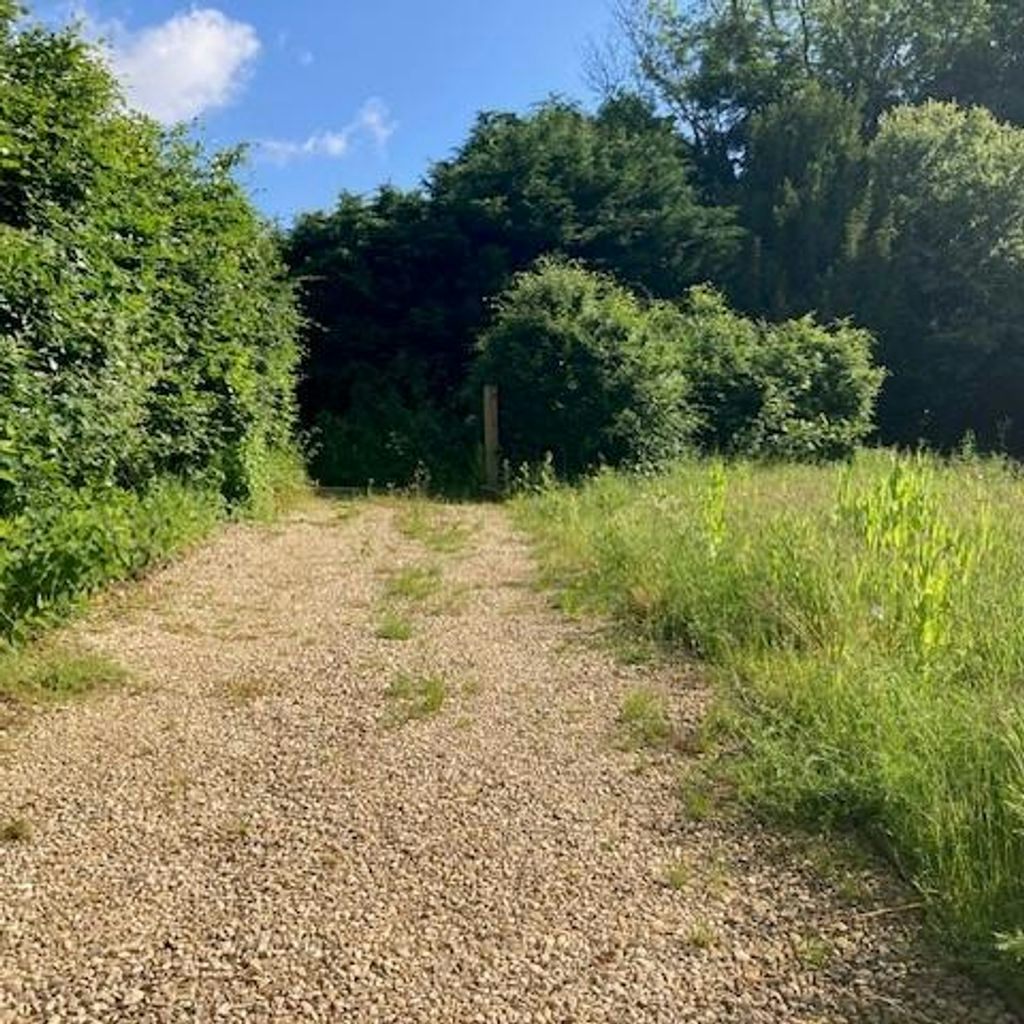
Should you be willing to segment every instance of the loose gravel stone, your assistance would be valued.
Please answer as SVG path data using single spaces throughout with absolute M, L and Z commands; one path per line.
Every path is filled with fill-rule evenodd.
M 1014 1019 L 994 998 L 942 967 L 921 945 L 908 914 L 866 916 L 809 866 L 796 841 L 725 815 L 687 821 L 677 794 L 681 755 L 622 750 L 614 726 L 625 695 L 641 684 L 666 693 L 681 733 L 697 726 L 707 695 L 691 670 L 619 665 L 591 627 L 561 617 L 534 588 L 530 553 L 497 507 L 437 510 L 465 524 L 466 550 L 442 555 L 399 533 L 392 505 L 368 504 L 354 517 L 321 500 L 272 527 L 237 525 L 72 628 L 74 639 L 120 659 L 136 684 L 36 717 L 12 734 L 0 757 L 0 815 L 31 822 L 31 841 L 0 846 L 0 1022 L 325 1022 L 530 1024 L 944 1022 L 1007 1024 Z M 379 639 L 376 628 L 391 571 L 430 564 L 442 568 L 442 592 L 401 607 L 415 627 L 407 643 Z M 429 714 L 396 717 L 389 689 L 398 674 L 444 679 L 443 703 Z M 869 903 L 898 900 L 881 881 L 868 879 Z

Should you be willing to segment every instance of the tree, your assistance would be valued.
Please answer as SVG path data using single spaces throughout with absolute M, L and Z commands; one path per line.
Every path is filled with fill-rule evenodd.
M 428 185 L 435 205 L 449 214 L 476 245 L 501 248 L 508 272 L 522 268 L 544 253 L 559 252 L 615 274 L 628 283 L 658 296 L 678 295 L 689 283 L 719 274 L 733 256 L 738 235 L 729 211 L 703 205 L 692 182 L 688 148 L 677 136 L 669 119 L 656 116 L 647 104 L 636 97 L 623 96 L 607 101 L 594 117 L 572 104 L 552 99 L 524 118 L 514 114 L 482 114 L 465 144 L 454 159 L 435 166 Z
M 731 211 L 703 205 L 692 182 L 687 149 L 667 119 L 656 117 L 644 102 L 620 96 L 593 115 L 554 99 L 526 115 L 483 113 L 455 157 L 434 166 L 422 189 L 408 194 L 385 188 L 369 199 L 344 195 L 333 213 L 301 218 L 288 240 L 287 258 L 301 284 L 310 327 L 305 382 L 301 393 L 306 425 L 320 424 L 321 454 L 316 470 L 334 481 L 344 460 L 331 448 L 353 449 L 353 438 L 379 454 L 377 480 L 390 480 L 399 469 L 422 459 L 435 477 L 447 475 L 442 462 L 456 445 L 433 444 L 428 452 L 408 431 L 458 438 L 468 411 L 461 398 L 476 339 L 491 315 L 490 300 L 508 286 L 512 276 L 548 253 L 583 259 L 651 295 L 673 296 L 697 281 L 723 273 L 735 254 L 739 234 Z M 372 392 L 366 382 L 388 397 L 386 418 L 354 399 Z M 420 410 L 427 402 L 438 430 L 424 431 Z M 373 457 L 359 460 L 360 473 L 372 467 Z M 374 424 L 373 431 L 358 429 L 355 419 Z
M 791 95 L 767 106 L 750 120 L 747 168 L 739 184 L 741 218 L 749 233 L 744 263 L 735 288 L 745 308 L 777 318 L 798 315 L 813 310 L 831 312 L 836 307 L 834 272 L 844 248 L 849 217 L 862 198 L 866 184 L 866 148 L 860 133 L 861 115 L 858 105 L 816 82 L 809 82 Z
M 871 181 L 867 197 L 852 226 L 847 287 L 864 323 L 879 333 L 882 359 L 894 374 L 881 406 L 881 422 L 887 437 L 911 443 L 923 437 L 945 446 L 955 445 L 969 429 L 985 444 L 1009 443 L 1015 452 L 1024 451 L 1024 424 L 1019 407 L 1024 381 L 1024 130 L 1000 123 L 986 110 L 932 102 L 919 107 L 898 109 L 886 115 L 870 152 Z
M 616 9 L 619 31 L 633 57 L 633 81 L 612 81 L 605 86 L 611 94 L 637 88 L 665 107 L 676 120 L 691 147 L 700 182 L 707 196 L 722 203 L 734 201 L 733 185 L 746 148 L 750 117 L 784 95 L 808 76 L 806 37 L 795 38 L 788 24 L 780 18 L 780 5 L 766 0 L 703 0 L 682 10 L 670 0 L 619 0 Z
M 619 28 L 633 54 L 635 74 L 678 119 L 708 180 L 720 188 L 745 167 L 750 118 L 812 79 L 860 105 L 865 133 L 873 134 L 880 116 L 891 107 L 937 98 L 969 103 L 990 102 L 1006 117 L 1024 111 L 1024 15 L 1017 0 L 702 0 L 683 6 L 673 0 L 621 0 L 618 9 Z

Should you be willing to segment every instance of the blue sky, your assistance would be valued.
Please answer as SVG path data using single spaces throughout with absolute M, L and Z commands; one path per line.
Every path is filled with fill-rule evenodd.
M 133 103 L 167 122 L 198 116 L 203 137 L 216 148 L 245 140 L 255 145 L 245 179 L 262 209 L 286 221 L 298 211 L 330 206 L 341 189 L 367 191 L 386 181 L 407 187 L 418 183 L 432 160 L 446 157 L 462 140 L 479 109 L 524 109 L 552 92 L 588 100 L 583 71 L 587 42 L 605 39 L 610 25 L 610 0 L 324 0 L 221 0 L 193 5 L 177 0 L 87 0 L 75 3 L 39 3 L 34 11 L 52 21 L 74 13 L 94 36 L 105 38 L 112 63 Z

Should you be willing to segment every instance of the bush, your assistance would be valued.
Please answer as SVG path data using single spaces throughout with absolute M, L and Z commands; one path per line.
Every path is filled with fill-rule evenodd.
M 531 270 L 519 275 L 497 302 L 493 324 L 482 336 L 471 380 L 474 395 L 485 382 L 499 386 L 503 455 L 514 464 L 541 462 L 550 451 L 557 470 L 572 477 L 602 462 L 615 464 L 665 458 L 687 447 L 693 427 L 685 380 L 672 333 L 677 318 L 668 306 L 655 305 L 649 312 L 631 293 L 608 277 L 587 270 L 579 264 L 545 257 Z
M 322 485 L 358 487 L 371 483 L 377 487 L 401 487 L 416 483 L 428 483 L 449 493 L 472 489 L 477 477 L 474 453 L 474 438 L 454 413 L 437 407 L 420 377 L 403 361 L 386 373 L 365 366 L 356 373 L 344 414 L 321 410 L 312 430 L 313 448 L 311 472 Z
M 166 555 L 206 532 L 223 512 L 223 502 L 216 488 L 204 489 L 169 479 L 153 482 L 145 491 L 99 490 L 57 491 L 10 520 L 0 520 L 0 639 L 16 640 L 70 610 L 78 598 L 93 592 L 108 581 L 135 575 Z
M 137 490 L 165 474 L 206 481 L 215 473 L 229 502 L 241 505 L 253 499 L 268 451 L 291 443 L 298 318 L 273 237 L 232 178 L 236 154 L 207 157 L 183 138 L 123 109 L 107 68 L 73 32 L 54 33 L 30 27 L 18 32 L 0 22 L 0 61 L 4 74 L 0 119 L 0 379 L 0 515 L 18 513 L 51 487 Z
M 500 386 L 503 454 L 514 463 L 537 463 L 550 451 L 558 471 L 574 476 L 598 464 L 649 463 L 675 456 L 689 448 L 734 455 L 809 460 L 847 458 L 872 429 L 873 408 L 884 373 L 872 364 L 872 336 L 844 322 L 825 329 L 809 317 L 773 324 L 747 319 L 732 311 L 720 294 L 707 287 L 692 288 L 681 307 L 662 302 L 645 304 L 621 286 L 576 264 L 547 258 L 519 277 L 497 303 L 494 321 L 482 338 L 472 380 L 474 389 L 487 382 Z
M 707 287 L 690 291 L 679 325 L 691 401 L 700 422 L 694 439 L 702 450 L 726 454 L 804 460 L 846 458 L 873 429 L 874 406 L 884 375 L 872 362 L 872 338 L 868 333 L 844 322 L 827 329 L 808 316 L 775 324 L 747 319 L 730 310 L 722 296 Z
M 14 638 L 111 578 L 130 575 L 208 526 L 226 507 L 266 512 L 272 487 L 291 463 L 299 318 L 274 237 L 232 177 L 238 154 L 207 157 L 179 132 L 166 132 L 150 119 L 126 112 L 106 64 L 73 32 L 14 25 L 13 8 L 0 2 L 0 438 L 0 635 Z

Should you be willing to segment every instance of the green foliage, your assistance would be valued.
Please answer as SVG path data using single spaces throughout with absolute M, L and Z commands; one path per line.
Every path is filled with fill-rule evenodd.
M 313 425 L 314 443 L 310 470 L 317 480 L 336 486 L 360 486 L 371 482 L 375 487 L 404 486 L 424 477 L 431 488 L 453 493 L 476 481 L 475 436 L 453 410 L 439 405 L 426 387 L 423 375 L 413 372 L 404 362 L 380 374 L 365 366 L 351 383 L 344 413 L 321 408 Z
M 825 329 L 809 317 L 773 324 L 746 319 L 729 309 L 721 295 L 707 289 L 693 289 L 679 323 L 691 402 L 700 422 L 694 440 L 706 451 L 803 460 L 846 458 L 872 432 L 875 401 L 884 375 L 873 363 L 871 335 L 844 322 Z
M 539 464 L 550 451 L 557 471 L 573 476 L 600 464 L 653 464 L 692 449 L 777 458 L 830 459 L 847 457 L 872 429 L 873 408 L 883 374 L 872 364 L 870 335 L 845 323 L 826 330 L 808 317 L 775 325 L 749 320 L 731 311 L 722 296 L 708 288 L 693 288 L 683 308 L 663 303 L 644 304 L 614 281 L 571 263 L 543 259 L 534 270 L 520 275 L 498 303 L 494 322 L 482 337 L 471 382 L 474 390 L 484 383 L 498 384 L 501 394 L 503 455 L 513 464 Z
M 0 628 L 10 634 L 43 611 L 56 611 L 110 577 L 132 573 L 204 524 L 224 505 L 264 510 L 285 449 L 292 444 L 298 317 L 273 237 L 231 176 L 238 154 L 207 157 L 181 135 L 124 110 L 107 66 L 74 32 L 13 25 L 10 5 L 0 9 L 0 439 Z
M 882 357 L 895 377 L 882 406 L 882 422 L 889 435 L 910 443 L 923 436 L 950 448 L 971 428 L 984 446 L 1007 443 L 1018 452 L 1024 445 L 1024 422 L 1020 418 L 1020 395 L 1024 385 L 1024 339 L 1019 328 L 1024 316 L 1024 297 L 1020 285 L 1024 267 L 1024 130 L 998 123 L 988 112 L 933 103 L 888 114 L 870 151 L 871 188 L 851 232 L 849 286 L 864 319 L 882 337 Z
M 729 3 L 707 0 L 684 4 L 673 0 L 622 0 L 618 7 L 620 24 L 639 78 L 675 113 L 694 142 L 698 164 L 713 181 L 728 182 L 737 166 L 744 166 L 752 117 L 813 81 L 861 105 L 864 128 L 871 131 L 881 114 L 895 106 L 933 99 L 953 99 L 967 104 L 988 102 L 1005 116 L 1021 109 L 1024 87 L 1019 74 L 1021 13 L 1014 0 L 735 0 Z
M 478 401 L 460 402 L 476 339 L 490 318 L 489 301 L 541 255 L 556 253 L 583 259 L 653 294 L 671 297 L 688 285 L 723 272 L 738 245 L 732 212 L 702 205 L 691 182 L 687 149 L 666 121 L 637 100 L 608 103 L 594 116 L 562 101 L 549 100 L 528 115 L 482 114 L 458 154 L 433 168 L 421 193 L 385 188 L 369 199 L 344 194 L 334 212 L 300 218 L 288 241 L 288 259 L 301 288 L 309 325 L 306 376 L 300 394 L 306 424 L 315 430 L 319 451 L 313 470 L 324 483 L 407 482 L 421 463 L 438 483 L 472 482 L 475 471 L 471 442 Z
M 575 264 L 545 259 L 533 270 L 519 275 L 498 302 L 493 325 L 483 334 L 472 380 L 474 392 L 482 383 L 498 384 L 501 403 L 503 455 L 514 464 L 541 462 L 549 450 L 559 471 L 573 476 L 604 461 L 614 464 L 661 459 L 680 452 L 687 446 L 693 421 L 686 400 L 686 380 L 671 330 L 676 319 L 667 308 L 655 306 L 650 312 L 628 291 L 610 279 Z
M 996 118 L 1024 125 L 1024 7 L 1012 0 L 711 0 L 620 0 L 620 23 L 639 84 L 671 112 L 689 143 L 706 197 L 738 206 L 740 223 L 748 233 L 742 258 L 720 282 L 744 310 L 780 318 L 813 311 L 827 318 L 850 316 L 879 336 L 881 361 L 892 371 L 884 392 L 880 426 L 884 440 L 904 444 L 922 440 L 948 450 L 970 429 L 982 447 L 1024 452 L 1017 397 L 1024 386 L 1024 363 L 1020 356 L 1019 221 L 1022 156 L 1017 131 Z M 955 101 L 960 107 L 934 105 L 934 101 Z
M 1024 906 L 1024 729 L 1019 689 L 1024 667 L 1024 635 L 1017 625 L 1024 594 L 1024 525 L 1021 475 L 1000 463 L 965 459 L 952 462 L 876 454 L 837 469 L 689 462 L 655 478 L 606 473 L 579 490 L 563 488 L 519 501 L 519 517 L 536 535 L 549 576 L 563 585 L 566 599 L 619 615 L 644 637 L 694 650 L 709 660 L 740 744 L 731 771 L 744 799 L 785 818 L 865 831 L 921 889 L 937 930 L 975 965 L 1020 988 L 1019 952 Z
M 742 220 L 750 232 L 744 261 L 736 275 L 735 288 L 747 306 L 777 317 L 791 316 L 815 308 L 833 308 L 837 261 L 844 248 L 850 215 L 863 196 L 866 154 L 861 134 L 861 112 L 858 104 L 812 81 L 785 97 L 762 108 L 750 121 L 746 169 L 739 186 Z
M 511 272 L 521 270 L 541 255 L 555 253 L 580 260 L 659 297 L 673 297 L 689 284 L 720 273 L 734 253 L 737 234 L 729 210 L 702 205 L 690 177 L 689 152 L 668 119 L 656 116 L 648 104 L 635 97 L 622 96 L 608 100 L 594 116 L 562 101 L 550 100 L 525 117 L 502 113 L 482 114 L 455 159 L 436 165 L 430 179 L 431 196 L 441 211 L 459 223 L 471 240 L 484 242 L 501 252 L 503 277 L 493 281 L 482 296 L 493 295 L 505 285 Z
M 59 490 L 8 520 L 0 520 L 0 638 L 18 639 L 31 629 L 69 611 L 79 597 L 95 591 L 109 580 L 136 575 L 160 558 L 207 532 L 223 511 L 223 500 L 216 490 L 203 490 L 169 478 L 152 482 L 146 490 L 101 489 Z

